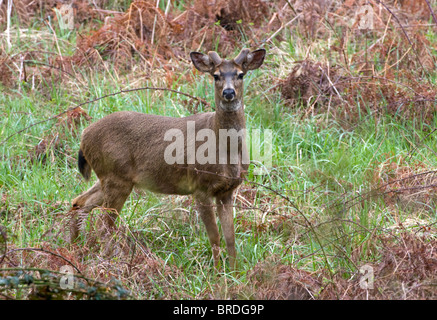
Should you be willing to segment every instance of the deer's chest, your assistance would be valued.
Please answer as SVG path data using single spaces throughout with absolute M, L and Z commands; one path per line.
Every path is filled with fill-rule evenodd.
M 208 177 L 203 176 L 203 182 L 208 182 L 205 184 L 203 184 L 208 186 L 207 193 L 213 196 L 224 193 L 229 192 L 237 188 L 241 184 L 246 168 L 239 164 L 229 165 L 218 171 L 213 174 L 209 174 Z

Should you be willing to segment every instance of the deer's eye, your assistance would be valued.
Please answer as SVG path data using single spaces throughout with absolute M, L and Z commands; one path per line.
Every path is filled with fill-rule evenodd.
M 238 79 L 241 79 L 239 80 L 243 79 L 244 75 L 244 73 L 240 73 L 239 75 L 238 73 Z
M 213 75 L 215 81 L 218 81 L 219 80 L 219 76 L 216 74 Z

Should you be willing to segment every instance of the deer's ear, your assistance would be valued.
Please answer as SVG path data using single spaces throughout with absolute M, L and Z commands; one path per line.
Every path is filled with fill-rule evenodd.
M 258 49 L 247 54 L 245 61 L 242 64 L 243 69 L 248 70 L 254 70 L 259 68 L 263 63 L 266 54 L 266 50 L 264 49 Z
M 191 59 L 193 63 L 196 68 L 197 69 L 202 72 L 206 72 L 210 73 L 213 72 L 214 68 L 214 63 L 212 59 L 207 55 L 202 53 L 196 52 L 191 52 L 190 55 Z

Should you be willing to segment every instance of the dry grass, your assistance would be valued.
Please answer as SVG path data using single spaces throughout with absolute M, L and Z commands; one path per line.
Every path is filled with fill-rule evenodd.
M 435 69 L 436 62 L 432 46 L 426 36 L 427 22 L 430 12 L 425 1 L 414 2 L 405 0 L 397 6 L 393 4 L 389 10 L 373 1 L 369 2 L 374 11 L 373 29 L 360 29 L 360 16 L 356 16 L 360 3 L 353 1 L 347 1 L 342 5 L 327 7 L 324 1 L 314 1 L 303 5 L 297 2 L 303 17 L 301 21 L 301 32 L 309 32 L 312 36 L 307 39 L 326 39 L 329 49 L 320 52 L 324 60 L 318 61 L 309 57 L 311 49 L 301 53 L 304 59 L 296 62 L 285 80 L 280 79 L 278 83 L 282 96 L 292 106 L 302 105 L 310 110 L 312 114 L 330 112 L 334 119 L 345 119 L 352 122 L 361 114 L 371 113 L 379 115 L 388 113 L 406 119 L 419 118 L 428 123 L 432 121 L 436 108 L 435 94 L 437 93 L 429 74 Z M 349 53 L 351 47 L 363 48 L 351 54 Z M 310 46 L 314 40 L 308 40 Z
M 167 299 L 174 299 L 188 298 L 183 292 L 175 290 L 171 284 L 171 279 L 181 278 L 181 271 L 168 265 L 148 249 L 146 244 L 140 240 L 141 235 L 132 232 L 124 222 L 116 230 L 108 229 L 104 218 L 107 213 L 104 209 L 96 209 L 84 217 L 81 226 L 81 240 L 74 244 L 62 247 L 55 244 L 60 237 L 69 238 L 70 215 L 67 215 L 53 226 L 42 238 L 54 240 L 41 242 L 36 247 L 28 248 L 18 248 L 13 245 L 7 247 L 0 272 L 0 278 L 5 279 L 22 278 L 24 274 L 36 280 L 27 283 L 23 283 L 19 291 L 21 299 L 73 299 L 81 298 L 92 299 L 127 298 L 130 294 L 126 287 L 141 293 L 146 297 L 158 298 L 163 296 Z M 77 282 L 75 288 L 80 287 L 79 291 L 60 288 L 60 281 L 62 274 L 56 273 L 47 279 L 41 274 L 53 270 L 61 270 L 65 266 L 72 266 Z M 17 293 L 17 287 L 8 283 L 2 283 L 0 294 L 6 297 L 14 297 Z M 17 271 L 23 268 L 21 272 Z
M 108 61 L 117 74 L 129 71 L 140 63 L 147 75 L 157 68 L 165 69 L 167 82 L 172 83 L 175 70 L 174 59 L 187 61 L 187 52 L 194 50 L 216 50 L 225 55 L 231 54 L 241 42 L 246 42 L 246 46 L 258 47 L 265 39 L 265 34 L 273 32 L 275 41 L 283 39 L 280 30 L 289 30 L 293 33 L 306 35 L 308 43 L 302 47 L 301 60 L 294 61 L 286 78 L 277 81 L 284 99 L 292 106 L 303 105 L 311 114 L 328 111 L 334 118 L 352 121 L 363 113 L 400 115 L 405 118 L 419 118 L 426 122 L 430 122 L 436 109 L 435 97 L 437 92 L 430 78 L 430 73 L 436 65 L 433 49 L 425 34 L 430 12 L 425 1 L 403 1 L 393 4 L 387 9 L 375 1 L 369 2 L 374 11 L 374 28 L 370 30 L 359 29 L 361 16 L 357 16 L 360 1 L 349 1 L 334 4 L 324 0 L 312 1 L 278 1 L 270 4 L 260 1 L 215 1 L 197 0 L 180 12 L 176 10 L 161 11 L 152 0 L 134 0 L 125 12 L 117 12 L 105 16 L 105 11 L 79 1 L 76 5 L 77 23 L 83 23 L 93 19 L 98 12 L 105 21 L 104 25 L 94 31 L 78 35 L 75 53 L 71 56 L 52 55 L 47 58 L 36 50 L 9 56 L 0 51 L 0 82 L 7 87 L 16 86 L 17 80 L 31 83 L 33 88 L 52 81 L 74 80 L 81 83 L 81 72 L 90 68 L 108 69 L 103 62 Z M 15 6 L 19 18 L 27 21 L 40 11 L 50 15 L 50 8 L 60 3 L 54 1 L 39 8 L 39 2 L 34 2 L 29 6 Z M 319 62 L 315 55 L 320 49 L 310 49 L 315 40 L 327 41 L 330 50 L 321 53 L 325 60 Z M 364 48 L 352 54 L 348 53 L 351 46 Z M 287 26 L 294 18 L 298 18 L 294 24 Z M 2 13 L 6 9 L 3 2 Z
M 400 206 L 405 209 L 415 207 L 415 211 L 425 210 L 423 212 L 433 212 L 436 203 L 437 179 L 435 170 L 429 170 L 424 163 L 418 162 L 412 162 L 399 156 L 398 157 L 390 156 L 383 162 L 375 164 L 375 168 L 372 179 L 375 187 L 379 193 L 383 195 L 385 202 L 388 206 Z
M 107 71 L 109 65 L 116 75 L 134 71 L 133 80 L 140 81 L 145 74 L 154 81 L 164 81 L 170 88 L 179 78 L 178 70 L 186 67 L 190 50 L 217 50 L 223 55 L 231 55 L 239 46 L 256 47 L 270 45 L 278 61 L 272 58 L 271 67 L 276 63 L 281 66 L 267 74 L 269 85 L 276 76 L 274 86 L 280 90 L 283 105 L 289 108 L 302 107 L 304 116 L 325 113 L 334 119 L 354 123 L 364 114 L 380 116 L 389 114 L 402 119 L 414 119 L 428 123 L 433 121 L 437 105 L 435 99 L 437 93 L 433 78 L 436 63 L 435 50 L 426 33 L 432 14 L 425 1 L 384 1 L 389 10 L 374 0 L 367 1 L 375 11 L 373 30 L 358 29 L 363 16 L 357 15 L 357 8 L 366 2 L 348 0 L 341 2 L 321 0 L 308 1 L 196 0 L 188 3 L 182 11 L 172 8 L 168 12 L 156 7 L 156 0 L 135 0 L 122 12 L 108 12 L 102 9 L 106 1 L 76 1 L 76 23 L 88 26 L 90 30 L 78 35 L 74 55 L 62 55 L 56 50 L 47 54 L 36 44 L 34 49 L 12 54 L 0 47 L 0 82 L 6 88 L 19 91 L 23 83 L 33 90 L 48 92 L 53 83 L 87 86 L 85 73 L 90 69 Z M 355 268 L 344 269 L 338 265 L 335 269 L 309 272 L 276 255 L 256 264 L 246 272 L 247 281 L 230 288 L 218 284 L 202 291 L 199 298 L 312 299 L 436 299 L 437 257 L 436 253 L 435 224 L 412 216 L 410 225 L 399 221 L 396 211 L 400 208 L 415 208 L 417 214 L 430 215 L 435 211 L 437 184 L 435 172 L 419 161 L 411 161 L 402 156 L 388 155 L 385 160 L 374 163 L 368 178 L 373 186 L 368 197 L 382 198 L 397 224 L 388 229 L 368 229 L 360 225 L 356 227 L 368 237 L 361 243 L 349 243 L 350 233 L 334 242 L 353 246 L 349 254 L 339 250 L 337 254 Z M 139 232 L 133 232 L 123 220 L 114 233 L 107 230 L 101 219 L 106 210 L 100 208 L 83 217 L 81 242 L 73 245 L 58 244 L 59 237 L 69 238 L 69 216 L 57 220 L 32 248 L 18 247 L 8 243 L 0 225 L 0 280 L 9 279 L 0 289 L 4 298 L 16 298 L 14 282 L 17 278 L 22 288 L 21 298 L 98 298 L 84 292 L 61 291 L 58 286 L 60 274 L 46 276 L 43 270 L 58 270 L 65 265 L 73 265 L 82 284 L 95 288 L 102 298 L 128 297 L 121 288 L 128 288 L 145 298 L 188 299 L 193 297 L 184 291 L 184 270 L 170 265 L 151 251 Z M 290 251 L 295 244 L 302 245 L 311 228 L 321 218 L 314 214 L 306 219 L 287 202 L 257 187 L 245 184 L 237 195 L 236 206 L 240 213 L 235 221 L 240 232 L 253 232 L 259 235 L 288 232 Z M 87 112 L 78 108 L 64 114 L 52 132 L 43 135 L 39 143 L 28 148 L 28 158 L 40 161 L 50 153 L 63 152 L 65 133 L 76 135 L 75 129 L 80 122 L 90 120 Z M 46 18 L 60 1 L 22 1 L 15 1 L 14 12 L 23 25 L 42 15 Z M 374 269 L 375 290 L 363 290 L 359 285 L 359 266 L 366 260 Z M 6 208 L 9 196 L 3 193 L 0 212 L 9 211 L 20 216 L 26 204 L 19 204 L 14 208 Z M 367 199 L 367 195 L 354 196 L 351 200 L 342 198 L 335 203 L 347 206 L 359 206 Z M 287 36 L 299 43 L 293 57 L 283 51 Z M 0 31 L 6 28 L 6 5 L 4 1 L 0 9 Z M 56 42 L 55 36 L 41 33 L 36 36 Z M 39 280 L 24 282 L 23 274 Z M 183 80 L 192 83 L 193 79 L 187 74 Z M 15 268 L 26 268 L 24 273 L 18 274 Z M 245 210 L 254 210 L 253 216 L 244 214 Z M 104 24 L 91 23 L 98 17 Z M 178 288 L 174 288 L 174 279 L 179 279 Z M 121 281 L 124 285 L 114 284 L 113 279 Z M 322 239 L 322 245 L 333 239 Z

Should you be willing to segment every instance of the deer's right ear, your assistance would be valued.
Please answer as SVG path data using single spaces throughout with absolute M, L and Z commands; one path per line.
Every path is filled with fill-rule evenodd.
M 207 55 L 202 53 L 196 52 L 191 52 L 190 55 L 192 61 L 194 65 L 199 71 L 204 72 L 212 73 L 214 69 L 214 63 L 212 59 Z

